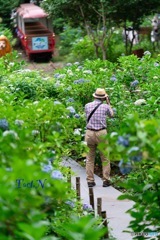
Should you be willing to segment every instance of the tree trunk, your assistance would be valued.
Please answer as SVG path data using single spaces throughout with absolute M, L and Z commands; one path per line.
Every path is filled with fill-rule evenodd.
M 98 59 L 99 56 L 99 46 L 98 45 L 94 43 L 95 54 Z
M 103 60 L 106 60 L 107 58 L 106 54 L 106 50 L 104 44 L 103 45 L 101 48 L 102 52 Z

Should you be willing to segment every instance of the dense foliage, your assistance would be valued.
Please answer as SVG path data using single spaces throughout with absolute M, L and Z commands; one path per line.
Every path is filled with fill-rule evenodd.
M 11 0 L 5 0 L 7 1 L 0 0 L 0 7 L 1 5 L 0 12 L 0 17 L 2 18 L 2 22 L 6 27 L 10 26 L 11 20 L 10 21 L 11 15 L 11 13 L 13 9 L 19 5 L 19 0 L 9 1 Z
M 160 230 L 159 218 L 160 200 L 160 131 L 160 122 L 157 114 L 157 119 L 152 117 L 149 119 L 140 120 L 137 114 L 133 114 L 124 119 L 119 132 L 112 132 L 110 136 L 109 142 L 110 144 L 106 151 L 110 152 L 110 158 L 113 159 L 119 160 L 120 171 L 124 174 L 131 172 L 126 181 L 120 184 L 130 192 L 119 197 L 119 199 L 129 199 L 135 202 L 132 208 L 128 211 L 131 215 L 133 219 L 130 223 L 130 226 L 134 233 L 150 233 L 154 238 L 154 233 L 158 233 Z M 144 239 L 144 237 L 139 237 L 139 239 Z
M 64 23 L 70 24 L 73 27 L 80 27 L 86 31 L 86 33 L 90 39 L 95 50 L 95 53 L 98 59 L 98 52 L 101 51 L 103 60 L 108 59 L 108 45 L 110 45 L 110 40 L 114 32 L 114 27 L 123 27 L 125 30 L 128 27 L 132 27 L 138 30 L 145 16 L 149 15 L 153 13 L 157 13 L 159 6 L 159 1 L 155 0 L 148 1 L 142 0 L 131 0 L 127 1 L 119 0 L 108 0 L 102 1 L 96 0 L 92 1 L 76 0 L 46 0 L 42 1 L 41 5 L 55 20 L 53 21 L 53 25 L 57 25 L 57 19 L 63 19 L 65 20 L 60 22 L 64 25 Z M 126 44 L 126 54 L 130 54 L 132 50 L 132 43 L 128 41 L 129 49 Z M 128 21 L 130 25 L 128 26 Z
M 0 238 L 6 240 L 20 237 L 24 239 L 76 239 L 81 228 L 81 239 L 99 239 L 104 234 L 104 230 L 99 228 L 99 220 L 95 219 L 90 214 L 85 217 L 82 204 L 76 200 L 75 193 L 67 181 L 68 175 L 68 170 L 63 164 L 63 158 L 67 156 L 77 159 L 84 159 L 87 150 L 84 141 L 85 125 L 84 106 L 87 102 L 92 100 L 92 95 L 97 87 L 104 87 L 109 95 L 115 114 L 114 119 L 107 119 L 108 129 L 108 145 L 102 148 L 107 148 L 107 154 L 112 161 L 118 163 L 122 174 L 132 171 L 124 185 L 127 189 L 131 189 L 131 193 L 120 198 L 128 198 L 135 201 L 135 206 L 129 211 L 133 218 L 130 226 L 133 231 L 159 231 L 159 200 L 160 196 L 159 183 L 160 170 L 159 165 L 160 159 L 159 138 L 160 134 L 159 123 L 159 109 L 160 57 L 152 58 L 150 53 L 146 52 L 143 58 L 139 60 L 135 55 L 119 57 L 117 64 L 108 61 L 94 60 L 87 60 L 82 64 L 75 62 L 74 64 L 68 63 L 63 69 L 54 71 L 52 78 L 37 71 L 23 70 L 23 63 L 18 60 L 15 51 L 12 54 L 0 59 L 0 102 L 1 106 L 0 119 L 0 159 L 1 163 L 0 176 L 2 188 L 0 190 L 0 203 L 1 213 Z
M 0 239 L 40 239 L 76 239 L 78 235 L 83 239 L 91 238 L 97 240 L 104 235 L 105 230 L 99 226 L 101 223 L 100 219 L 94 218 L 91 207 L 83 204 L 77 200 L 75 191 L 70 185 L 68 181 L 69 173 L 68 168 L 62 165 L 63 158 L 71 155 L 72 150 L 78 152 L 80 147 L 74 144 L 77 141 L 81 141 L 79 136 L 73 135 L 73 128 L 80 124 L 76 115 L 67 106 L 57 100 L 58 92 L 55 81 L 42 77 L 38 72 L 26 70 L 20 70 L 23 65 L 15 56 L 15 51 L 12 54 L 0 59 L 0 70 L 1 74 L 0 85 L 0 103 L 1 107 L 0 120 L 0 160 L 1 164 L 0 175 L 1 182 L 0 197 L 0 210 L 1 214 L 0 235 Z M 86 146 L 81 142 L 81 152 Z M 81 228 L 81 233 L 78 232 Z

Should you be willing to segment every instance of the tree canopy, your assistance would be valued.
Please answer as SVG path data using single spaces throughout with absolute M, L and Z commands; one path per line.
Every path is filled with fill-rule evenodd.
M 0 12 L 0 16 L 2 19 L 2 23 L 7 26 L 10 26 L 10 21 L 11 13 L 14 8 L 18 6 L 19 2 L 19 0 L 7 0 L 3 1 L 5 0 L 0 0 L 0 7 L 1 5 Z
M 133 26 L 137 28 L 144 16 L 149 15 L 153 12 L 154 13 L 160 10 L 160 5 L 159 0 L 130 0 L 126 1 L 122 0 L 83 0 L 46 0 L 42 1 L 42 5 L 47 11 L 49 13 L 55 18 L 63 17 L 65 22 L 66 21 L 71 23 L 75 26 L 83 25 L 84 21 L 88 21 L 97 26 L 98 19 L 104 15 L 106 20 L 111 20 L 118 24 L 123 24 L 127 21 L 132 22 Z
M 95 52 L 98 57 L 98 48 L 102 49 L 103 55 L 103 59 L 106 59 L 106 51 L 109 40 L 113 32 L 113 27 L 118 26 L 124 27 L 126 29 L 128 20 L 133 28 L 134 29 L 138 29 L 142 20 L 143 20 L 144 16 L 150 15 L 153 12 L 157 12 L 159 5 L 159 0 L 130 0 L 126 1 L 122 0 L 76 0 L 46 0 L 41 2 L 41 6 L 52 16 L 54 20 L 53 23 L 56 23 L 56 19 L 63 19 L 63 24 L 69 23 L 71 26 L 76 27 L 80 26 L 85 29 L 88 35 L 92 40 L 95 47 Z

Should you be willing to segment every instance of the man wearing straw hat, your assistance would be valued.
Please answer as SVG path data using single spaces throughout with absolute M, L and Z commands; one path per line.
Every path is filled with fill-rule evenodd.
M 96 184 L 94 180 L 94 166 L 96 151 L 96 149 L 99 143 L 103 141 L 102 137 L 107 134 L 107 127 L 106 120 L 107 116 L 112 117 L 113 117 L 113 111 L 110 104 L 109 98 L 105 91 L 105 89 L 99 88 L 97 88 L 95 93 L 93 94 L 94 100 L 95 101 L 86 104 L 85 107 L 85 111 L 87 122 L 85 138 L 85 140 L 89 149 L 89 151 L 86 158 L 86 171 L 88 187 L 94 187 Z M 103 182 L 103 187 L 107 187 L 110 186 L 110 161 L 106 158 L 102 152 L 100 152 L 101 162 L 102 160 Z M 106 103 L 103 102 L 106 101 Z

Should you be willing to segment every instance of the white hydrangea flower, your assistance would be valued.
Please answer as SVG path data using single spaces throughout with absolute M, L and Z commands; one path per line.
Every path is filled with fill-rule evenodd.
M 81 143 L 82 145 L 87 146 L 87 142 L 85 141 L 81 141 Z
M 84 70 L 83 73 L 92 74 L 92 71 L 90 70 Z
M 22 126 L 24 123 L 24 121 L 22 120 L 16 119 L 15 121 L 15 125 Z
M 147 51 L 146 52 L 145 50 L 144 55 L 151 55 L 151 52 Z
M 51 122 L 48 120 L 47 120 L 43 123 L 48 124 Z
M 49 80 L 49 77 L 44 77 L 43 80 L 45 81 Z
M 39 134 L 40 133 L 39 130 L 32 130 L 32 135 L 35 136 Z
M 77 65 L 81 64 L 78 62 L 73 63 L 76 65 Z
M 34 101 L 33 104 L 36 105 L 40 102 L 38 101 Z
M 71 65 L 72 67 L 72 63 L 67 63 L 66 66 L 70 67 Z
M 67 72 L 68 74 L 73 72 L 71 71 L 73 70 L 68 69 Z
M 135 105 L 139 105 L 146 104 L 146 100 L 144 99 L 139 99 L 134 102 Z
M 118 133 L 116 132 L 112 132 L 110 135 L 110 137 L 113 137 L 118 135 Z
M 102 72 L 105 72 L 107 70 L 103 68 L 98 69 Z
M 69 76 L 73 76 L 74 75 L 72 71 L 69 69 L 68 68 L 67 73 Z
M 14 62 L 10 62 L 9 65 L 10 66 L 14 66 L 16 64 Z
M 78 129 L 75 129 L 73 134 L 76 135 L 81 135 L 80 130 L 81 129 L 76 128 Z
M 5 137 L 9 135 L 13 136 L 15 139 L 19 139 L 18 134 L 13 130 L 7 130 L 3 132 L 3 137 Z
M 60 101 L 56 100 L 55 102 L 54 100 L 54 105 L 57 105 L 62 104 Z
M 159 63 L 155 62 L 154 65 L 156 67 L 160 66 Z

